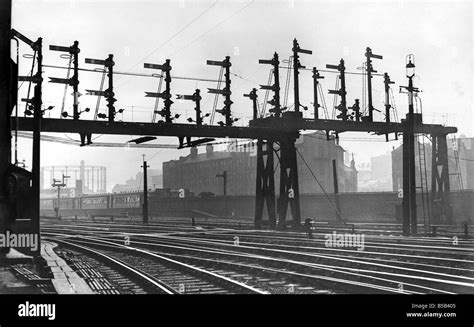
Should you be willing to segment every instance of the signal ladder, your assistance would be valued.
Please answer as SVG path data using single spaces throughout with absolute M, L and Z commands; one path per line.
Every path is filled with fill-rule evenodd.
M 429 196 L 428 189 L 428 183 L 426 161 L 426 153 L 425 144 L 422 138 L 420 143 L 420 137 L 419 133 L 416 137 L 416 142 L 418 145 L 418 152 L 420 179 L 420 186 L 417 187 L 421 192 L 422 201 L 423 217 L 425 236 L 430 228 L 431 224 L 431 212 Z
M 459 183 L 459 189 L 462 190 L 464 189 L 463 184 L 461 168 L 459 157 L 459 153 L 458 148 L 459 145 L 455 135 L 454 135 L 452 139 L 453 150 L 456 167 L 456 172 L 449 175 L 457 175 L 458 185 Z

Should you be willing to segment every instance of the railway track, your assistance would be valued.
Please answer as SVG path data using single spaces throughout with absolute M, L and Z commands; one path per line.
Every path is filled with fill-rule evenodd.
M 442 239 L 437 242 L 420 238 L 409 240 L 387 240 L 373 236 L 367 243 L 364 252 L 353 249 L 324 248 L 321 240 L 306 240 L 300 233 L 296 238 L 260 231 L 210 230 L 176 227 L 174 231 L 166 226 L 134 226 L 130 228 L 114 226 L 91 231 L 79 226 L 50 226 L 46 229 L 50 232 L 57 232 L 68 237 L 82 234 L 84 238 L 92 239 L 96 242 L 109 242 L 120 244 L 126 234 L 133 242 L 133 246 L 165 255 L 220 274 L 236 276 L 237 281 L 242 274 L 241 282 L 251 281 L 254 275 L 264 279 L 259 285 L 264 285 L 266 277 L 273 275 L 275 280 L 269 280 L 274 285 L 282 284 L 278 291 L 291 289 L 291 285 L 297 283 L 303 290 L 306 286 L 311 292 L 333 291 L 339 293 L 389 292 L 414 293 L 472 293 L 474 278 L 471 241 L 460 241 L 462 246 L 454 248 L 449 247 L 447 241 Z M 236 234 L 240 239 L 239 247 L 234 245 Z
M 312 294 L 331 293 L 328 289 L 334 288 L 335 285 L 339 285 L 338 289 L 345 290 L 350 289 L 365 292 L 367 289 L 391 293 L 398 292 L 396 288 L 379 287 L 381 286 L 368 283 L 362 283 L 346 279 L 298 273 L 292 271 L 286 268 L 279 268 L 277 260 L 273 266 L 263 265 L 257 261 L 252 263 L 244 262 L 239 258 L 225 259 L 225 254 L 221 254 L 216 258 L 209 258 L 203 257 L 201 253 L 197 256 L 178 254 L 177 247 L 170 251 L 148 251 L 144 250 L 139 247 L 134 248 L 121 246 L 119 242 L 112 242 L 98 238 L 88 237 L 75 240 L 75 242 L 88 244 L 93 243 L 97 246 L 101 247 L 105 246 L 108 247 L 112 246 L 125 248 L 132 253 L 137 252 L 155 256 L 157 255 L 162 256 L 173 257 L 183 262 L 188 262 L 198 269 L 202 269 L 223 276 L 230 276 L 233 280 L 237 280 L 248 285 L 252 285 L 260 290 L 264 293 L 278 294 L 283 293 L 308 293 Z
M 359 253 L 343 248 L 324 248 L 325 241 L 324 237 L 329 234 L 317 233 L 313 234 L 315 239 L 308 240 L 303 233 L 285 233 L 251 230 L 246 231 L 225 229 L 197 229 L 193 227 L 160 226 L 154 225 L 148 226 L 105 224 L 91 224 L 72 225 L 56 224 L 44 227 L 45 231 L 64 228 L 70 230 L 72 235 L 82 234 L 99 235 L 112 235 L 117 233 L 121 234 L 125 231 L 135 235 L 155 233 L 173 235 L 177 237 L 199 237 L 203 238 L 212 236 L 212 240 L 233 243 L 232 237 L 238 234 L 244 241 L 259 243 L 275 247 L 290 247 L 304 249 L 311 249 L 317 247 L 322 251 L 330 251 Z M 453 239 L 447 238 L 439 238 L 435 239 L 421 238 L 384 237 L 365 235 L 364 248 L 364 253 L 379 252 L 386 254 L 400 255 L 409 254 L 417 255 L 421 258 L 428 256 L 435 256 L 439 258 L 446 257 L 453 260 L 458 256 L 462 258 L 474 258 L 474 241 L 470 240 L 456 239 L 457 244 L 453 246 Z
M 230 293 L 265 294 L 265 292 L 221 275 L 188 265 L 184 263 L 164 257 L 148 251 L 136 249 L 132 251 L 131 248 L 113 245 L 99 244 L 96 242 L 84 240 L 65 240 L 52 237 L 54 241 L 67 248 L 71 248 L 81 252 L 85 252 L 118 268 L 127 276 L 132 276 L 132 280 L 139 285 L 145 284 L 144 291 L 139 293 L 180 294 L 221 294 Z M 129 284 L 135 289 L 137 288 L 130 282 Z M 134 256 L 129 254 L 133 252 Z
M 209 218 L 169 217 L 161 217 L 150 220 L 149 226 L 188 227 L 193 224 L 207 228 L 228 228 L 242 230 L 254 230 L 254 223 L 252 219 L 224 218 Z M 329 233 L 335 230 L 351 233 L 353 232 L 385 237 L 392 236 L 402 236 L 402 231 L 401 224 L 387 223 L 371 223 L 349 222 L 345 224 L 339 224 L 327 222 L 315 222 L 313 225 L 314 230 L 321 233 Z M 451 237 L 455 236 L 464 237 L 464 230 L 461 226 L 441 225 L 437 226 L 437 235 L 441 237 Z M 142 224 L 141 218 L 137 217 L 132 217 L 125 219 L 115 219 L 114 224 L 125 224 L 138 226 Z M 107 225 L 110 220 L 106 218 L 94 220 L 94 223 Z M 76 221 L 86 224 L 93 222 L 88 219 L 80 219 Z M 289 229 L 288 231 L 274 232 L 284 235 L 293 234 Z M 419 224 L 420 238 L 424 236 L 423 226 Z M 474 226 L 469 226 L 470 235 L 474 235 Z M 55 219 L 47 219 L 54 224 Z M 429 230 L 428 234 L 433 231 Z
M 472 291 L 474 278 L 432 271 L 371 262 L 363 259 L 358 260 L 315 254 L 304 253 L 293 251 L 274 250 L 258 247 L 252 247 L 243 245 L 235 246 L 226 244 L 222 246 L 215 243 L 192 240 L 187 241 L 161 238 L 157 240 L 140 241 L 134 240 L 135 246 L 144 246 L 150 248 L 157 247 L 161 249 L 167 248 L 169 252 L 182 254 L 192 252 L 198 253 L 199 258 L 207 257 L 211 258 L 217 256 L 221 260 L 237 259 L 241 262 L 265 263 L 273 268 L 285 267 L 292 272 L 311 273 L 321 277 L 325 275 L 335 276 L 343 280 L 348 278 L 381 286 L 389 285 L 392 289 L 400 286 L 399 284 L 408 285 L 411 291 L 425 293 L 454 293 L 464 288 Z
M 55 242 L 66 248 L 72 249 L 77 252 L 83 253 L 91 256 L 103 264 L 105 263 L 108 267 L 112 268 L 121 274 L 117 283 L 122 283 L 130 286 L 131 289 L 139 290 L 143 289 L 146 293 L 169 294 L 175 293 L 174 290 L 164 283 L 143 271 L 115 257 L 82 244 L 78 244 L 70 241 L 54 239 Z M 95 289 L 107 289 L 107 280 L 101 275 L 94 272 L 91 265 L 87 265 L 82 259 L 82 262 L 75 261 L 77 269 L 82 270 L 82 275 L 88 277 L 86 280 Z M 89 270 L 89 275 L 84 271 Z M 74 261 L 69 258 L 69 262 Z

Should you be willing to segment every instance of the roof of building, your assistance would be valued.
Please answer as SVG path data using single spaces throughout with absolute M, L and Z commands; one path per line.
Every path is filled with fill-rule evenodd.
M 190 163 L 203 162 L 211 160 L 220 160 L 235 157 L 248 157 L 253 151 L 245 151 L 245 146 L 256 147 L 256 142 L 250 141 L 246 142 L 239 143 L 235 145 L 236 151 L 215 151 L 215 148 L 210 144 L 206 145 L 213 147 L 212 153 L 207 153 L 207 148 L 205 153 L 197 153 L 195 154 L 191 153 L 186 156 L 182 156 L 178 159 L 168 161 L 163 164 L 176 163 L 185 164 Z M 326 133 L 323 131 L 316 131 L 312 133 L 302 134 L 302 141 L 297 142 L 296 146 L 303 143 L 307 139 L 313 141 L 314 139 L 319 140 L 326 142 Z M 340 148 L 344 150 L 341 146 L 334 142 L 333 144 L 336 148 Z

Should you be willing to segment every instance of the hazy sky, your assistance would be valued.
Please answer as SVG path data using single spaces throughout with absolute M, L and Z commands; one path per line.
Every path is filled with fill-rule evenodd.
M 298 38 L 301 48 L 313 50 L 313 55 L 302 55 L 301 62 L 307 67 L 325 68 L 326 63 L 337 64 L 343 57 L 348 71 L 355 71 L 363 64 L 365 47 L 370 46 L 374 53 L 384 55 L 383 60 L 374 60 L 374 68 L 381 73 L 388 72 L 395 83 L 393 90 L 399 117 L 407 113 L 407 96 L 398 92 L 398 85 L 407 85 L 405 74 L 406 54 L 415 54 L 417 76 L 415 83 L 420 88 L 425 122 L 457 125 L 460 133 L 472 137 L 474 133 L 473 101 L 473 6 L 469 1 L 429 2 L 397 1 L 393 2 L 325 1 L 119 1 L 65 1 L 13 0 L 13 27 L 33 39 L 43 36 L 45 48 L 51 44 L 69 46 L 77 39 L 80 44 L 80 67 L 93 68 L 98 66 L 84 64 L 84 57 L 105 59 L 109 53 L 114 54 L 116 71 L 152 74 L 157 72 L 143 68 L 143 62 L 161 63 L 171 58 L 172 75 L 217 79 L 220 68 L 206 65 L 206 59 L 223 60 L 226 55 L 231 56 L 232 66 L 232 87 L 233 113 L 242 119 L 237 124 L 247 124 L 252 112 L 250 101 L 241 95 L 268 81 L 269 65 L 258 65 L 258 59 L 269 59 L 276 50 L 282 60 L 290 57 L 293 38 Z M 161 162 L 189 153 L 188 149 L 180 150 L 95 148 L 79 147 L 42 142 L 42 165 L 66 164 L 75 165 L 83 158 L 87 164 L 108 166 L 108 189 L 116 183 L 122 183 L 140 169 L 141 153 L 147 153 L 152 168 L 161 168 Z M 146 90 L 156 92 L 158 80 L 154 78 L 116 75 L 115 79 L 116 107 L 126 109 L 121 120 L 150 121 L 155 99 L 143 97 Z M 387 152 L 400 142 L 383 143 L 383 138 L 361 134 L 341 133 L 341 145 L 355 154 L 356 161 L 367 161 L 373 156 Z M 44 104 L 56 106 L 48 115 L 58 118 L 64 90 L 62 85 L 44 83 Z M 195 88 L 216 87 L 215 83 L 177 80 L 172 80 L 172 93 L 192 94 Z M 301 72 L 300 79 L 302 104 L 311 107 L 312 95 L 311 72 Z M 362 96 L 362 76 L 347 75 L 349 105 Z M 99 89 L 101 74 L 81 72 L 79 89 L 85 95 L 85 89 Z M 322 84 L 328 109 L 332 113 L 333 96 L 327 95 L 327 89 L 335 88 L 336 74 L 324 73 Z M 373 81 L 374 107 L 383 110 L 383 78 L 375 77 Z M 171 110 L 181 114 L 180 123 L 193 114 L 192 102 L 175 102 Z M 59 53 L 45 50 L 44 64 L 66 66 L 69 60 L 59 58 Z M 31 141 L 20 140 L 20 157 L 30 163 Z M 95 108 L 97 97 L 83 95 L 80 99 L 81 107 Z M 125 142 L 133 137 L 118 137 L 100 136 L 96 141 Z M 202 106 L 205 112 L 212 109 L 213 97 L 204 94 Z M 65 77 L 66 71 L 45 68 L 46 76 Z M 21 73 L 26 75 L 32 61 L 21 58 Z M 159 138 L 158 143 L 177 143 L 176 138 Z M 72 101 L 69 87 L 65 107 L 70 111 Z M 280 83 L 285 84 L 286 71 L 282 69 Z M 30 53 L 27 47 L 21 46 L 21 54 Z M 105 101 L 101 101 L 100 111 L 105 112 Z M 20 89 L 24 98 L 27 89 L 25 85 Z M 288 105 L 294 103 L 291 89 Z M 377 112 L 374 119 L 382 120 L 383 116 Z M 263 102 L 264 92 L 260 91 L 259 101 Z M 218 109 L 224 105 L 220 99 Z M 91 114 L 81 117 L 91 119 Z

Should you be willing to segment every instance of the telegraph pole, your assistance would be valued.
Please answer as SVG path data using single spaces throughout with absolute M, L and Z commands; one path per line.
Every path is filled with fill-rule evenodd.
M 60 219 L 59 211 L 60 209 L 60 188 L 66 186 L 65 179 L 70 178 L 70 176 L 65 176 L 63 173 L 62 175 L 62 181 L 61 181 L 54 179 L 53 178 L 53 182 L 52 187 L 57 187 L 57 191 L 58 195 L 57 200 L 56 214 L 56 218 L 59 219 Z
M 216 177 L 219 178 L 223 178 L 223 185 L 224 203 L 224 216 L 227 217 L 228 208 L 227 207 L 227 172 L 225 169 L 222 174 L 217 174 Z
M 342 219 L 341 214 L 340 202 L 339 195 L 338 183 L 337 170 L 336 161 L 334 158 L 332 161 L 333 174 L 334 190 L 335 197 L 336 213 L 336 218 L 337 222 L 341 222 Z
M 149 219 L 148 218 L 148 194 L 147 175 L 147 170 L 148 166 L 146 161 L 145 160 L 145 156 L 143 153 L 143 165 L 140 167 L 143 167 L 143 177 L 144 181 L 143 188 L 144 190 L 143 195 L 144 199 L 143 202 L 143 224 L 148 224 Z

